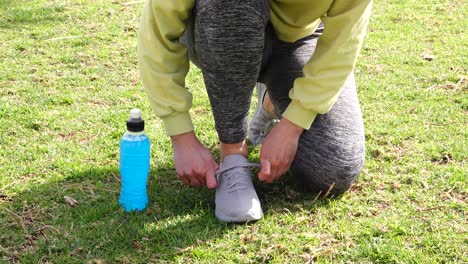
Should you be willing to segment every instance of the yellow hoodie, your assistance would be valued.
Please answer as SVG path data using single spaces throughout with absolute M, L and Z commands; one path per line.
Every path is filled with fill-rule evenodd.
M 289 95 L 292 100 L 282 116 L 304 129 L 309 129 L 317 114 L 323 114 L 329 111 L 338 98 L 341 89 L 347 79 L 352 73 L 365 36 L 371 11 L 372 0 L 270 0 L 270 19 L 279 38 L 287 42 L 293 42 L 313 33 L 321 21 L 324 25 L 324 31 L 318 42 L 315 52 L 303 69 L 303 77 L 296 79 Z M 163 121 L 168 135 L 177 135 L 194 130 L 189 113 L 193 98 L 185 86 L 185 78 L 190 66 L 186 49 L 179 41 L 187 25 L 195 0 L 147 0 L 144 11 L 138 37 L 138 57 L 142 82 L 147 92 L 151 106 L 155 112 Z

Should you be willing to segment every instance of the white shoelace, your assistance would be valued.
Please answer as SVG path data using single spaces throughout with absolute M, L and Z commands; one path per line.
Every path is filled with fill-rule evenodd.
M 226 181 L 229 192 L 231 192 L 249 187 L 249 182 L 245 181 L 248 179 L 245 177 L 233 177 L 233 175 L 236 175 L 237 170 L 244 168 L 255 167 L 260 167 L 260 164 L 256 163 L 245 163 L 241 164 L 235 164 L 229 167 L 225 168 L 219 169 L 214 173 L 218 180 L 220 174 L 224 174 L 224 175 L 223 179 Z M 238 172 L 241 173 L 243 172 Z

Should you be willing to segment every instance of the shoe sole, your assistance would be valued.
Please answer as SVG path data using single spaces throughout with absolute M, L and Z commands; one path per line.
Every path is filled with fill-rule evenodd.
M 255 216 L 251 214 L 242 214 L 236 217 L 232 217 L 226 216 L 220 213 L 215 211 L 215 215 L 220 221 L 230 223 L 242 223 L 252 221 L 256 221 L 260 220 L 263 216 L 263 212 L 261 212 L 260 216 Z

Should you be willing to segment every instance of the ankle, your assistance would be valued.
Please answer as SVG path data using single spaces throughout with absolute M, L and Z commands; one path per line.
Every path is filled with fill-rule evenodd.
M 276 116 L 274 109 L 274 106 L 268 94 L 268 92 L 266 92 L 262 101 L 262 105 L 263 109 L 267 112 L 272 116 Z
M 245 156 L 243 157 L 248 157 L 248 150 L 246 141 L 244 139 L 244 141 L 237 143 L 232 144 L 222 143 L 221 141 L 220 148 L 221 161 L 223 161 L 225 156 L 239 154 Z

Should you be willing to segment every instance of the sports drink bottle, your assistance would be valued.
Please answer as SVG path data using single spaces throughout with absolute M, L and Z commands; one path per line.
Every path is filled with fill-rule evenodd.
M 136 210 L 141 210 L 145 209 L 148 203 L 147 190 L 147 182 L 150 166 L 150 141 L 144 131 L 144 121 L 141 116 L 141 109 L 132 109 L 130 112 L 130 117 L 126 123 L 127 131 L 120 140 L 120 160 L 119 164 L 121 179 L 121 191 L 119 199 L 119 204 L 128 212 Z

